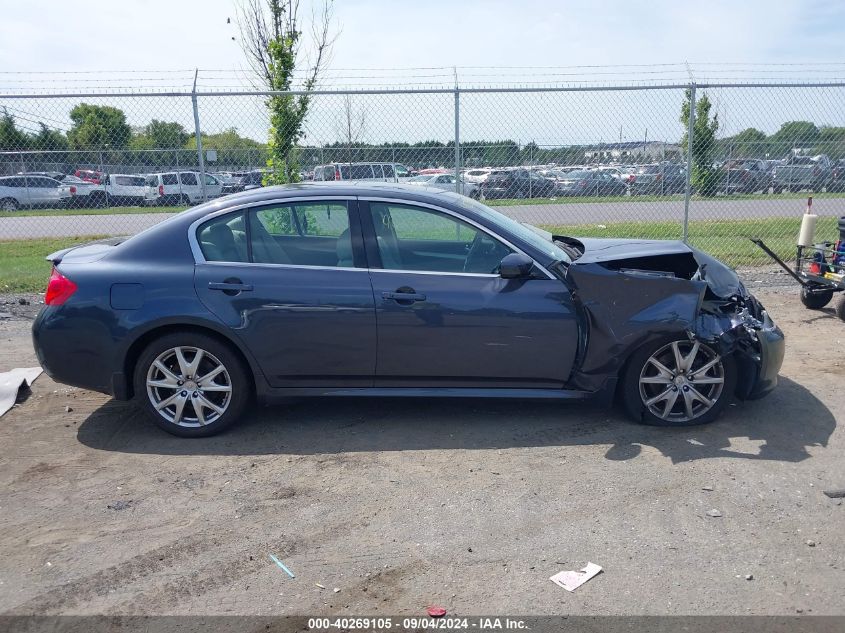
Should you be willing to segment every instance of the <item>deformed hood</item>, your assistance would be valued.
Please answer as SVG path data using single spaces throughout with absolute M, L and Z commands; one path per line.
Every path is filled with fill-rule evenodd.
M 706 282 L 711 292 L 719 297 L 726 298 L 733 296 L 746 294 L 737 274 L 733 269 L 711 256 L 680 241 L 623 239 L 577 238 L 584 252 L 573 262 L 573 266 L 592 264 L 607 265 L 613 269 L 628 268 L 673 273 L 682 277 L 700 280 Z M 689 265 L 678 266 L 679 262 Z M 690 275 L 691 270 L 696 271 Z

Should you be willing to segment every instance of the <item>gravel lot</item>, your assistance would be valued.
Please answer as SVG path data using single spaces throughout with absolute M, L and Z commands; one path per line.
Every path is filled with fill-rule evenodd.
M 615 408 L 540 402 L 361 400 L 300 401 L 254 412 L 245 423 L 220 437 L 185 441 L 160 432 L 126 404 L 39 377 L 27 399 L 0 419 L 0 614 L 423 614 L 427 604 L 443 604 L 451 614 L 845 614 L 845 504 L 822 494 L 822 489 L 845 488 L 844 324 L 827 311 L 807 312 L 781 274 L 746 270 L 746 279 L 787 333 L 788 349 L 780 387 L 765 400 L 731 406 L 720 422 L 701 428 L 663 429 L 632 425 Z M 0 311 L 13 315 L 0 321 L 0 370 L 36 364 L 28 332 L 37 303 L 20 305 L 15 297 L 0 297 Z M 571 595 L 547 580 L 556 571 L 582 568 L 590 560 L 605 571 Z M 297 575 L 292 581 L 268 557 L 272 552 Z

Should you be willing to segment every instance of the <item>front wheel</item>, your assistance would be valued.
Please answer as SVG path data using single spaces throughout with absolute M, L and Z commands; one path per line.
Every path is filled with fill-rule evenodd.
M 9 212 L 16 211 L 19 207 L 18 203 L 15 199 L 11 198 L 6 198 L 0 201 L 0 210 Z
M 149 345 L 139 359 L 135 370 L 134 387 L 136 401 L 152 418 L 159 427 L 172 434 L 183 437 L 203 437 L 216 434 L 235 422 L 243 413 L 251 399 L 252 385 L 243 362 L 231 347 L 207 335 L 191 332 L 177 332 L 163 336 Z
M 621 388 L 623 403 L 628 413 L 635 421 L 650 425 L 665 426 L 686 426 L 709 423 L 717 418 L 733 392 L 736 382 L 736 366 L 731 357 L 724 357 L 708 345 L 699 341 L 678 340 L 665 343 L 646 345 L 632 355 L 623 376 Z

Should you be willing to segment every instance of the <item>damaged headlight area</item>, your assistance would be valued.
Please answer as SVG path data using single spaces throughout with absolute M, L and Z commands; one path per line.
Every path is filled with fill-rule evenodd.
M 676 337 L 704 343 L 738 366 L 736 394 L 741 399 L 760 397 L 775 387 L 784 351 L 783 335 L 757 299 L 746 290 L 735 271 L 716 259 L 681 242 L 638 240 L 600 240 L 584 238 L 578 241 L 580 256 L 566 269 L 565 278 L 572 286 L 589 333 L 584 339 L 580 367 L 573 375 L 573 382 L 584 387 L 592 386 L 591 377 L 611 370 L 611 365 L 623 366 L 626 351 L 661 339 Z

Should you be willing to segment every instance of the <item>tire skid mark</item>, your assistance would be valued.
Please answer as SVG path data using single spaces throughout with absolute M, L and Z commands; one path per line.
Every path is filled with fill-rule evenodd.
M 50 589 L 0 615 L 25 614 L 50 615 L 60 613 L 76 606 L 106 595 L 112 590 L 148 577 L 217 547 L 215 540 L 211 535 L 200 534 L 176 540 L 163 546 L 135 556 L 124 562 L 106 568 L 87 576 Z

